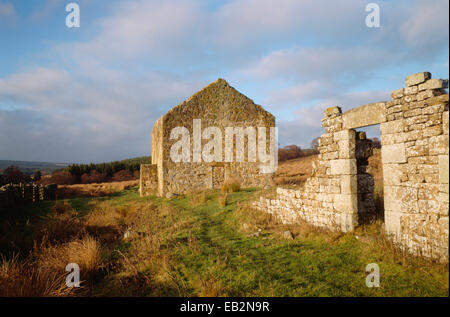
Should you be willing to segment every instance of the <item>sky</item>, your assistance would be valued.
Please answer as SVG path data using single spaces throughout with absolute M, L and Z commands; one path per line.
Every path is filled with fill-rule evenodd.
M 390 99 L 390 91 L 404 87 L 405 76 L 427 70 L 436 78 L 449 78 L 449 2 L 445 0 L 364 1 L 360 0 L 237 0 L 221 1 L 187 0 L 82 0 L 76 1 L 54 0 L 0 0 L 0 159 L 75 163 L 104 162 L 151 154 L 151 130 L 157 118 L 217 78 L 224 78 L 232 86 L 275 115 L 278 128 L 280 145 L 297 144 L 307 148 L 312 139 L 324 133 L 321 123 L 324 108 L 338 105 L 345 111 L 357 106 Z M 66 27 L 66 4 L 76 2 L 80 8 L 80 28 Z M 380 28 L 366 27 L 366 4 L 374 2 L 380 7 Z

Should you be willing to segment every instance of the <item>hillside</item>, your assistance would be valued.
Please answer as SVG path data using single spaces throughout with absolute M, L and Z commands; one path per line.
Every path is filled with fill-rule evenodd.
M 41 171 L 43 175 L 50 174 L 57 170 L 68 168 L 68 167 L 74 163 L 63 163 L 41 162 L 27 161 L 5 160 L 0 160 L 0 173 L 7 168 L 13 165 L 19 168 L 19 170 L 28 175 L 30 175 L 37 171 Z M 128 165 L 146 163 L 150 163 L 152 157 L 148 156 L 143 156 L 141 157 L 131 158 L 118 161 L 114 161 L 94 164 L 99 166 L 103 164 L 116 163 Z M 86 166 L 89 164 L 81 164 Z
M 4 160 L 0 160 L 0 173 L 7 168 L 12 165 L 17 167 L 24 173 L 30 175 L 37 171 L 41 171 L 44 174 L 50 174 L 56 170 L 65 168 L 70 165 L 67 163 L 60 163 L 42 162 L 26 161 Z
M 280 162 L 277 170 L 275 174 L 275 183 L 278 185 L 296 185 L 300 184 L 308 178 L 312 173 L 312 162 L 317 159 L 317 155 L 313 155 Z M 375 186 L 379 185 L 382 186 L 382 178 L 383 180 L 381 161 L 381 149 L 374 149 L 373 154 L 369 159 L 369 165 L 371 169 L 370 173 L 374 176 Z

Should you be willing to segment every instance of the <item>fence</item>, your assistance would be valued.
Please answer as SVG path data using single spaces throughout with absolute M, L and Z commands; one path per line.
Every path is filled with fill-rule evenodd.
M 27 202 L 35 202 L 45 200 L 52 200 L 56 199 L 56 195 L 57 185 L 55 184 L 46 185 L 32 184 L 27 184 L 22 183 L 18 184 L 10 184 L 0 187 L 0 212 L 6 208 L 10 207 Z

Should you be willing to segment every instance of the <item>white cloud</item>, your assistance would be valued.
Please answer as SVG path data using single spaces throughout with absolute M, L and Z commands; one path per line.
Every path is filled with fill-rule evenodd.
M 24 151 L 28 151 L 27 160 L 42 160 L 51 153 L 53 160 L 78 162 L 92 160 L 105 161 L 150 153 L 150 141 L 152 125 L 159 115 L 191 94 L 200 87 L 198 81 L 187 82 L 180 78 L 161 73 L 150 73 L 141 78 L 131 78 L 124 73 L 121 80 L 111 79 L 107 81 L 91 80 L 84 81 L 63 71 L 53 69 L 37 68 L 11 76 L 0 81 L 0 105 L 7 104 L 12 100 L 17 104 L 26 106 L 11 110 L 0 107 L 0 135 L 4 136 L 0 142 L 0 158 L 20 159 Z
M 419 48 L 422 50 L 429 50 L 433 48 L 442 41 L 448 40 L 449 30 L 449 2 L 440 0 L 431 0 L 429 1 L 420 2 L 415 6 L 408 6 L 405 11 L 406 15 L 406 19 L 403 19 L 399 27 L 400 34 L 402 35 L 406 44 Z
M 294 112 L 295 119 L 291 120 L 286 120 L 278 122 L 279 126 L 279 138 L 282 145 L 293 144 L 298 144 L 302 147 L 309 147 L 311 140 L 326 132 L 321 126 L 321 120 L 324 116 L 324 110 L 329 107 L 336 106 L 340 106 L 343 112 L 362 105 L 375 102 L 390 100 L 390 91 L 366 91 L 364 92 L 337 93 L 333 98 L 325 98 L 312 106 L 308 107 L 303 107 Z M 372 134 L 370 136 L 376 136 L 377 127 L 375 130 L 370 130 Z
M 390 98 L 387 91 L 372 91 L 370 83 L 386 81 L 394 69 L 405 69 L 404 77 L 409 74 L 408 63 L 427 65 L 448 46 L 448 1 L 441 1 L 391 2 L 381 2 L 382 27 L 378 30 L 368 29 L 364 23 L 366 1 L 268 0 L 233 0 L 218 6 L 205 1 L 136 0 L 113 3 L 108 9 L 111 15 L 82 26 L 86 41 L 58 43 L 47 57 L 52 64 L 26 68 L 0 80 L 0 158 L 12 158 L 67 161 L 108 160 L 150 153 L 150 135 L 153 122 L 160 115 L 217 77 L 224 77 L 231 82 L 243 83 L 255 91 L 263 106 L 272 106 L 274 115 L 292 116 L 294 120 L 277 120 L 280 128 L 280 141 L 285 144 L 296 143 L 306 147 L 313 138 L 324 132 L 319 123 L 325 108 L 334 105 L 342 106 L 344 110 L 367 103 Z M 0 4 L 0 17 L 4 11 L 15 14 L 14 7 Z M 47 9 L 34 14 L 45 16 L 56 2 L 49 0 Z M 17 105 L 11 109 L 4 106 L 12 103 Z M 371 90 L 367 92 L 351 92 L 362 89 Z
M 92 40 L 63 46 L 65 50 L 71 50 L 75 57 L 80 62 L 90 57 L 97 61 L 108 61 L 120 59 L 127 59 L 146 56 L 152 57 L 157 56 L 163 57 L 167 54 L 182 56 L 183 50 L 197 30 L 197 24 L 203 19 L 200 15 L 199 2 L 191 0 L 181 1 L 162 1 L 158 0 L 148 1 L 139 0 L 122 2 L 115 6 L 111 16 L 103 18 L 96 22 L 101 30 Z

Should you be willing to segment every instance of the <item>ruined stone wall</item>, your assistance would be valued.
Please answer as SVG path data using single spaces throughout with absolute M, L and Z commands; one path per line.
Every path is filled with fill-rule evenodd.
M 392 92 L 392 100 L 386 104 L 387 110 L 387 122 L 381 124 L 382 159 L 383 165 L 385 211 L 385 222 L 387 232 L 393 235 L 395 240 L 409 250 L 414 253 L 432 257 L 448 259 L 449 211 L 448 159 L 449 139 L 449 110 L 448 105 L 449 95 L 442 90 L 448 85 L 445 81 L 438 79 L 431 79 L 431 73 L 417 73 L 406 78 L 406 87 Z
M 140 164 L 140 196 L 142 197 L 152 195 L 157 195 L 158 191 L 157 164 Z
M 277 198 L 261 198 L 253 206 L 278 216 L 284 223 L 293 223 L 301 218 L 315 225 L 344 231 L 350 231 L 365 218 L 369 218 L 373 215 L 375 206 L 373 198 L 373 179 L 366 169 L 367 157 L 371 155 L 366 142 L 360 133 L 356 133 L 354 129 L 375 124 L 380 124 L 382 151 L 385 221 L 385 230 L 399 246 L 413 253 L 448 261 L 449 213 L 449 153 L 449 119 L 448 104 L 447 81 L 432 78 L 430 73 L 417 73 L 406 78 L 406 87 L 392 92 L 392 101 L 370 104 L 342 113 L 338 107 L 327 108 L 322 124 L 326 131 L 319 139 L 319 154 L 315 174 L 297 189 L 289 189 L 277 188 Z
M 224 180 L 231 177 L 239 179 L 243 187 L 264 187 L 272 184 L 272 176 L 261 173 L 259 168 L 261 163 L 255 162 L 248 162 L 248 137 L 244 138 L 244 162 L 236 162 L 236 138 L 234 142 L 234 162 L 225 162 L 225 127 L 253 127 L 257 132 L 257 127 L 267 127 L 266 149 L 269 149 L 270 127 L 275 127 L 275 117 L 258 105 L 254 104 L 252 100 L 241 94 L 229 85 L 226 81 L 219 79 L 195 94 L 187 100 L 173 108 L 156 122 L 152 132 L 152 163 L 157 165 L 158 195 L 167 196 L 212 188 L 218 188 Z M 200 139 L 203 130 L 211 126 L 220 128 L 222 135 L 222 162 L 194 162 L 193 156 L 194 136 L 193 119 L 201 119 Z M 170 157 L 171 146 L 178 140 L 170 140 L 170 133 L 174 127 L 186 127 L 190 134 L 190 162 L 173 162 Z M 210 140 L 202 138 L 200 147 L 202 148 Z M 256 141 L 258 136 L 256 131 Z
M 277 188 L 277 195 L 275 199 L 261 197 L 259 201 L 254 203 L 255 207 L 273 214 L 280 218 L 283 223 L 292 223 L 302 219 L 317 226 L 345 232 L 350 231 L 358 224 L 358 220 L 368 214 L 374 212 L 373 191 L 373 179 L 365 171 L 366 164 L 358 166 L 356 158 L 356 152 L 362 161 L 371 155 L 371 146 L 368 150 L 364 133 L 357 133 L 353 130 L 342 130 L 342 119 L 340 107 L 333 107 L 326 110 L 326 118 L 321 122 L 326 128 L 327 133 L 321 136 L 319 140 L 319 149 L 318 162 L 313 175 L 296 189 Z M 360 186 L 358 193 L 358 182 Z

